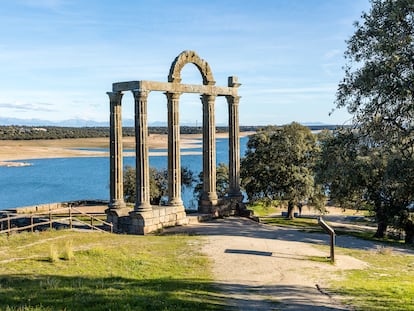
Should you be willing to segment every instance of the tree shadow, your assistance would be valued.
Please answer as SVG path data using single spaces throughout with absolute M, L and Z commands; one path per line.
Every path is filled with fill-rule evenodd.
M 217 235 L 230 236 L 241 236 L 253 238 L 277 240 L 296 242 L 301 242 L 319 245 L 330 245 L 330 236 L 324 233 L 309 231 L 302 229 L 268 225 L 257 223 L 249 219 L 236 217 L 228 217 L 230 218 L 217 219 L 198 225 L 178 227 L 166 229 L 163 234 L 174 234 L 181 233 L 191 235 L 206 235 L 213 236 Z M 342 235 L 337 235 L 335 239 L 335 245 L 339 247 L 352 249 L 365 250 L 375 250 L 379 246 L 384 246 L 387 244 L 376 241 L 370 241 L 350 236 Z M 414 250 L 401 247 L 392 247 L 401 253 L 414 254 Z
M 170 310 L 223 310 L 226 306 L 225 298 L 218 292 L 218 288 L 211 282 L 207 280 L 189 279 L 182 280 L 178 279 L 161 279 L 143 280 L 118 277 L 94 278 L 71 276 L 17 274 L 0 276 L 0 310 L 45 310 Z
M 11 310 L 90 310 L 94 311 L 111 310 L 235 310 L 242 306 L 244 310 L 283 310 L 287 305 L 289 310 L 345 310 L 341 308 L 330 307 L 322 302 L 309 301 L 309 295 L 321 294 L 314 288 L 298 286 L 250 286 L 231 283 L 213 283 L 207 280 L 187 279 L 164 279 L 142 280 L 117 277 L 99 278 L 93 278 L 72 276 L 15 274 L 0 276 L 0 310 L 6 309 Z M 218 289 L 222 290 L 227 294 L 219 294 Z M 234 294 L 229 298 L 228 293 Z M 276 292 L 278 297 L 273 296 Z

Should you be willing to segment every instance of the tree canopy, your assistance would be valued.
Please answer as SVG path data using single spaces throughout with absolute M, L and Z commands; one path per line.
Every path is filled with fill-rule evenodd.
M 328 186 L 331 197 L 345 204 L 366 204 L 372 207 L 375 212 L 378 224 L 377 236 L 382 237 L 389 224 L 405 229 L 407 242 L 414 243 L 414 226 L 409 208 L 414 201 L 413 177 L 414 167 L 414 51 L 414 2 L 410 0 L 371 0 L 370 12 L 361 14 L 361 22 L 355 22 L 355 33 L 347 42 L 345 74 L 344 79 L 339 84 L 336 103 L 337 108 L 346 107 L 353 116 L 354 131 L 338 132 L 322 144 L 322 152 L 317 176 Z
M 151 166 L 149 171 L 150 175 L 150 202 L 154 205 L 158 205 L 162 203 L 162 198 L 168 195 L 168 173 L 167 169 L 157 169 Z M 136 191 L 136 170 L 130 166 L 126 166 L 124 172 L 124 193 L 125 201 L 131 203 L 135 203 Z M 181 170 L 182 186 L 186 187 L 190 187 L 195 180 L 193 176 L 193 172 L 186 167 L 182 167 Z
M 243 180 L 243 186 L 249 198 L 254 201 L 265 198 L 273 200 L 276 199 L 288 201 L 288 217 L 293 217 L 293 207 L 302 201 L 307 200 L 313 196 L 314 192 L 313 166 L 318 147 L 317 146 L 315 137 L 308 128 L 297 123 L 293 123 L 282 127 L 277 127 L 271 126 L 263 128 L 250 138 L 247 147 L 246 157 L 242 159 L 241 166 L 241 176 Z
M 410 157 L 413 151 L 414 129 L 414 106 L 413 101 L 414 83 L 414 2 L 410 0 L 372 0 L 370 12 L 361 14 L 362 21 L 355 23 L 355 33 L 347 42 L 345 76 L 343 80 L 339 85 L 336 104 L 338 108 L 345 106 L 354 118 L 354 123 L 361 131 L 365 131 L 378 142 L 387 142 L 387 146 L 396 145 L 404 152 L 409 151 Z

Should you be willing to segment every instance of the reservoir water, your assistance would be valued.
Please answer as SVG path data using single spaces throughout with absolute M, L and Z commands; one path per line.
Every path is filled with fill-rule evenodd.
M 38 159 L 24 161 L 31 163 L 31 166 L 17 167 L 0 167 L 0 210 L 9 208 L 75 200 L 92 199 L 109 200 L 109 157 L 78 157 L 76 158 Z M 181 155 L 181 164 L 194 172 L 197 177 L 202 168 L 201 143 L 199 148 L 185 149 L 181 151 L 195 151 L 201 153 L 196 155 Z M 228 139 L 216 139 L 217 164 L 221 162 L 228 164 Z M 150 166 L 160 169 L 167 167 L 167 156 L 150 156 Z M 191 189 L 183 192 L 183 201 L 187 208 L 194 208 L 195 201 Z M 241 157 L 245 154 L 248 137 L 242 137 L 240 141 Z M 135 157 L 124 157 L 124 165 L 135 167 Z

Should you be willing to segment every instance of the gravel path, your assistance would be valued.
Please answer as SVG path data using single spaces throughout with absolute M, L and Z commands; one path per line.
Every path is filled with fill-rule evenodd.
M 330 273 L 348 269 L 362 269 L 366 267 L 366 263 L 349 256 L 336 256 L 336 264 L 332 265 L 328 263 L 312 260 L 312 256 L 323 257 L 330 256 L 315 245 L 328 245 L 330 236 L 323 234 L 302 232 L 296 229 L 277 227 L 259 224 L 245 218 L 230 217 L 200 224 L 167 230 L 175 232 L 179 231 L 206 236 L 206 242 L 203 247 L 203 251 L 213 260 L 213 271 L 216 282 L 228 298 L 228 303 L 237 310 L 353 310 L 340 302 L 340 298 L 332 296 L 324 290 L 324 286 L 331 277 Z M 343 247 L 366 249 L 376 249 L 378 244 L 349 237 L 337 237 L 336 245 Z

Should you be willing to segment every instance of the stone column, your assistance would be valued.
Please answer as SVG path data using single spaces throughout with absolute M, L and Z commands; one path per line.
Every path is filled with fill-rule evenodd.
M 168 187 L 169 205 L 178 206 L 184 206 L 181 197 L 181 175 L 180 152 L 180 136 L 179 113 L 179 98 L 182 93 L 177 93 L 167 92 L 166 94 L 168 102 L 167 104 L 168 108 Z
M 121 116 L 122 112 L 121 106 L 122 92 L 107 92 L 110 99 L 110 197 L 109 206 L 111 209 L 115 209 L 125 207 L 125 204 L 123 194 L 123 160 L 122 129 L 122 120 Z
M 240 149 L 239 126 L 239 111 L 238 111 L 240 96 L 226 96 L 228 104 L 229 114 L 229 192 L 227 196 L 239 199 L 241 201 L 243 197 L 240 188 Z M 228 86 L 231 87 L 239 87 L 240 85 L 237 80 L 237 77 L 233 76 L 234 77 L 229 77 Z
M 202 212 L 209 212 L 209 208 L 217 204 L 218 199 L 216 191 L 216 159 L 215 118 L 215 96 L 205 94 L 201 96 L 203 108 L 203 191 L 201 199 Z
M 135 130 L 136 152 L 136 198 L 134 210 L 139 212 L 151 210 L 150 197 L 150 187 L 149 164 L 148 146 L 147 141 L 148 136 L 147 117 L 147 98 L 150 91 L 134 90 L 133 93 L 135 101 Z

